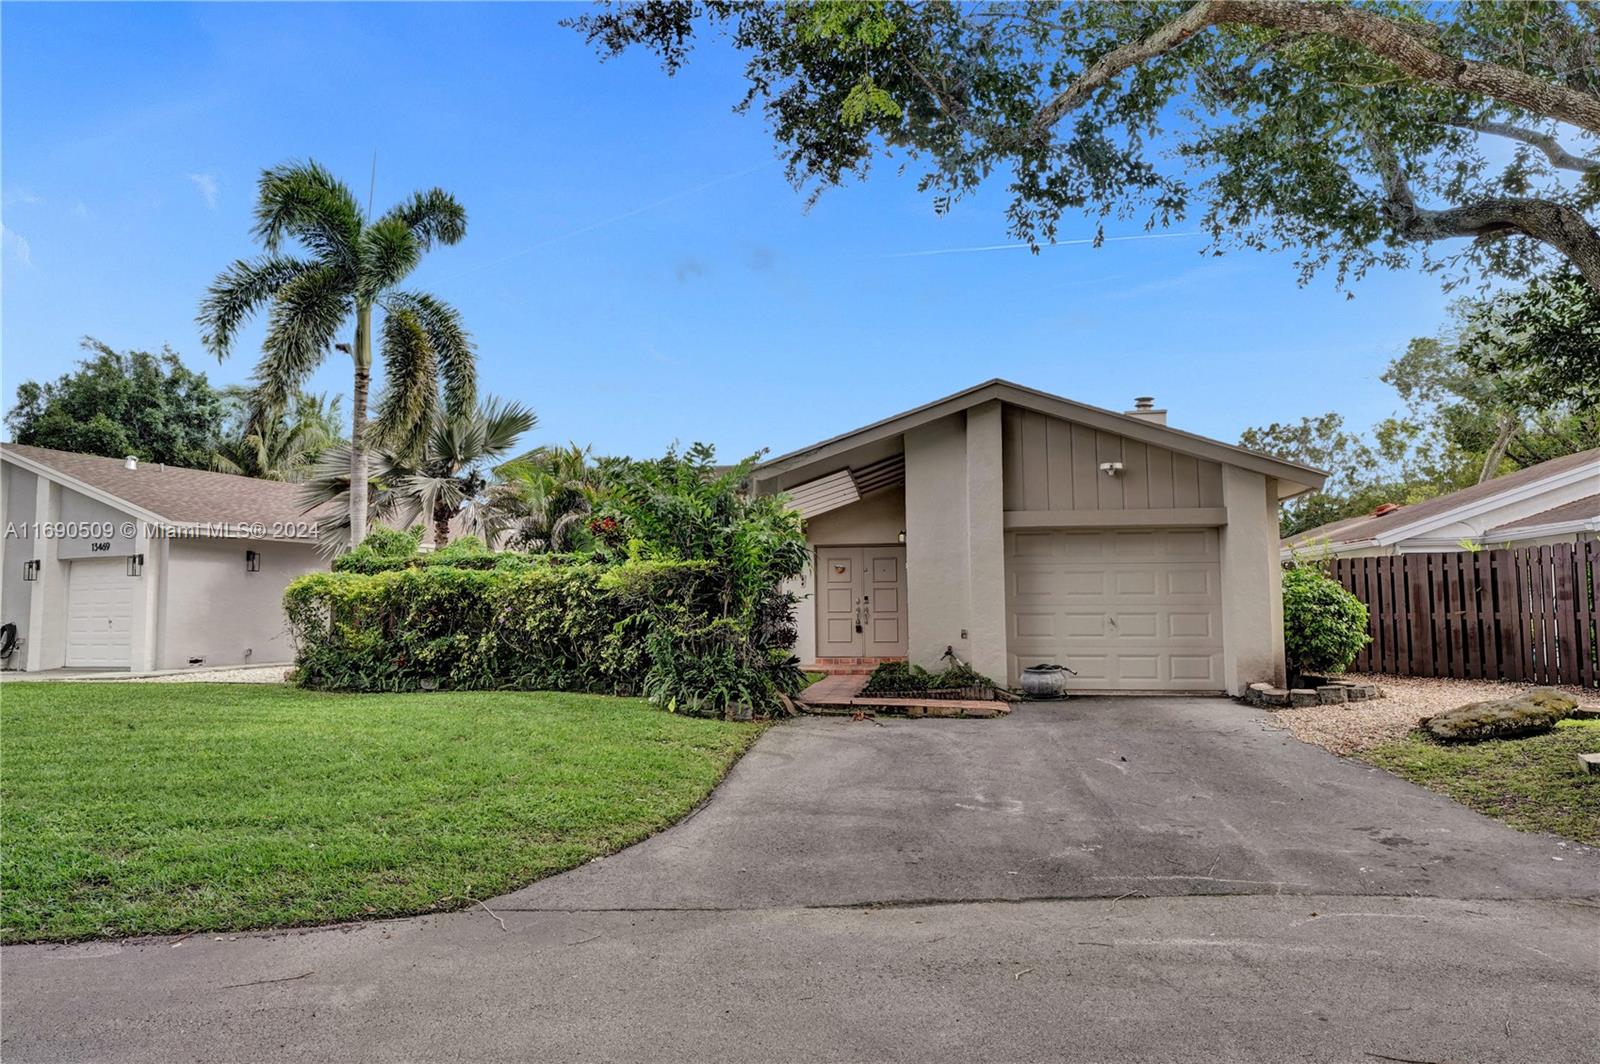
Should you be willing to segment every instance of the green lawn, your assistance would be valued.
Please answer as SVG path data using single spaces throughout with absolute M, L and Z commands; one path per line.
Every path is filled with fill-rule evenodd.
M 1600 752 L 1600 720 L 1566 720 L 1548 734 L 1470 744 L 1442 745 L 1422 738 L 1419 731 L 1402 740 L 1374 747 L 1356 756 L 1522 830 L 1550 832 L 1583 843 L 1600 846 L 1600 776 L 1584 773 L 1576 758 L 1579 753 Z
M 676 821 L 704 798 L 763 727 L 673 716 L 638 700 L 554 693 L 447 693 L 404 695 L 329 695 L 265 685 L 7 683 L 0 691 L 0 914 L 5 942 L 285 926 L 461 907 L 630 844 Z

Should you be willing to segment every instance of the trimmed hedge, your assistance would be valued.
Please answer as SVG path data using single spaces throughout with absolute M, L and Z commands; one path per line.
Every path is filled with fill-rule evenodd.
M 371 572 L 312 573 L 293 582 L 284 595 L 289 627 L 299 649 L 296 681 L 306 687 L 351 691 L 405 691 L 423 689 L 544 689 L 652 696 L 668 709 L 720 714 L 737 705 L 766 709 L 774 691 L 798 691 L 801 675 L 787 650 L 769 650 L 753 662 L 739 660 L 739 634 L 730 623 L 695 609 L 695 591 L 717 575 L 708 562 L 636 562 L 608 568 L 594 563 L 553 564 L 522 559 L 516 566 L 485 569 L 429 565 Z

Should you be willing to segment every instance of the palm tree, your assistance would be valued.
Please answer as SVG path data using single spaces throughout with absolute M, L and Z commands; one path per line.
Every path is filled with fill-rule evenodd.
M 220 359 L 227 356 L 239 328 L 258 310 L 268 306 L 264 352 L 255 372 L 255 389 L 263 407 L 282 406 L 335 348 L 351 356 L 354 366 L 349 474 L 349 526 L 355 543 L 365 537 L 368 511 L 368 454 L 374 443 L 400 455 L 416 455 L 442 397 L 447 416 L 469 418 L 476 404 L 474 349 L 455 309 L 432 295 L 398 288 L 434 243 L 455 244 L 465 235 L 464 208 L 441 188 L 418 193 L 374 220 L 362 211 L 350 189 L 313 161 L 287 163 L 261 173 L 253 232 L 265 253 L 253 259 L 239 259 L 219 274 L 202 301 L 198 317 L 206 347 Z M 379 328 L 386 382 L 370 432 L 367 405 L 371 377 L 375 306 L 384 312 Z M 337 336 L 353 316 L 353 343 L 338 343 Z M 297 244 L 300 254 L 291 254 L 285 246 Z
M 217 471 L 279 481 L 302 481 L 314 468 L 324 452 L 338 443 L 342 435 L 341 396 L 329 399 L 325 393 L 296 393 L 287 413 L 282 408 L 261 410 L 250 391 L 238 387 L 226 391 L 225 399 L 233 408 L 212 457 L 212 468 Z
M 538 552 L 561 552 L 580 548 L 585 541 L 585 522 L 604 493 L 604 471 L 592 463 L 590 450 L 573 443 L 565 447 L 541 447 L 496 469 L 499 482 L 492 490 L 494 504 L 506 526 L 510 542 L 521 549 Z
M 538 423 L 534 412 L 521 404 L 491 398 L 465 419 L 437 412 L 420 454 L 400 453 L 381 446 L 375 451 L 368 496 L 369 516 L 402 528 L 409 528 L 421 517 L 432 524 L 436 547 L 449 542 L 452 521 L 459 519 L 463 533 L 480 537 L 492 545 L 505 527 L 491 497 L 490 467 L 511 452 L 520 436 Z M 329 452 L 301 492 L 307 510 L 333 503 L 348 513 L 350 470 L 347 445 L 339 445 Z M 324 520 L 321 529 L 323 548 L 335 552 L 352 543 L 350 519 L 346 516 Z

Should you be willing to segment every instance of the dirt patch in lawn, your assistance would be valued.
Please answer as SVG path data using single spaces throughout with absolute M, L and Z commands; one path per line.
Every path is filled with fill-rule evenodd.
M 1383 744 L 1403 739 L 1418 726 L 1418 720 L 1473 701 L 1506 698 L 1543 685 L 1507 682 L 1454 679 L 1400 677 L 1371 674 L 1349 674 L 1350 679 L 1375 683 L 1384 691 L 1386 697 L 1368 701 L 1280 710 L 1271 715 L 1274 725 L 1288 728 L 1297 739 L 1320 746 L 1343 757 Z M 1586 706 L 1600 704 L 1600 692 L 1574 687 L 1555 687 Z

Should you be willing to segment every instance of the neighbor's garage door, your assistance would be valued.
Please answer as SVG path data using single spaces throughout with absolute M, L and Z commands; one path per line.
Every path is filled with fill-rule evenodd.
M 1077 689 L 1222 691 L 1222 629 L 1218 532 L 1214 529 L 1142 529 L 1089 531 L 1019 531 L 1006 533 L 1007 625 L 1010 679 L 1015 684 L 1023 667 L 1043 663 L 1060 663 L 1078 671 L 1068 685 Z
M 135 594 L 141 580 L 127 575 L 127 564 L 124 558 L 110 559 L 83 559 L 71 561 L 69 571 L 67 643 L 64 661 L 67 667 L 95 667 L 124 668 L 130 666 L 132 624 Z

